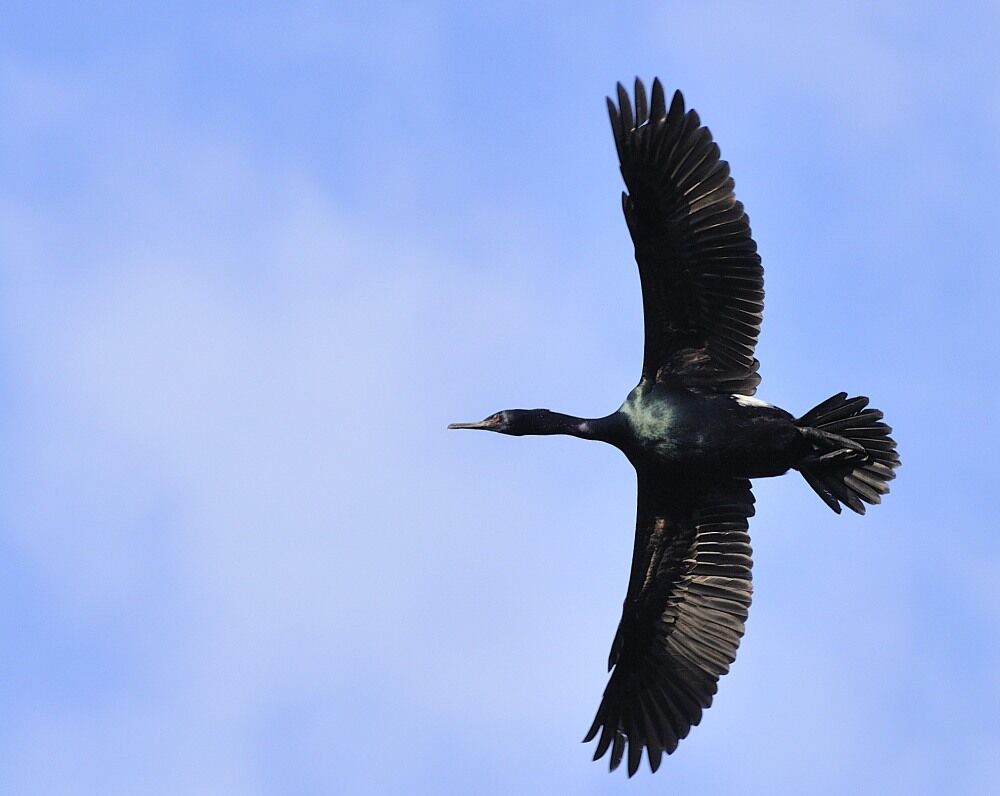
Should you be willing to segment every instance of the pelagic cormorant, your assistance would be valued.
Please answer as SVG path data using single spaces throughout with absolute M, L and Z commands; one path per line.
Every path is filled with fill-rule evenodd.
M 449 428 L 483 429 L 513 435 L 565 434 L 610 443 L 622 451 L 637 471 L 638 505 L 632 568 L 622 614 L 609 657 L 610 678 L 586 742 L 599 736 L 594 760 L 611 750 L 610 769 L 618 767 L 627 749 L 629 777 L 637 771 L 644 747 L 653 772 L 710 706 L 719 679 L 734 661 L 751 600 L 751 551 L 747 520 L 755 512 L 750 480 L 798 470 L 821 499 L 838 514 L 844 504 L 859 514 L 885 494 L 900 460 L 881 411 L 867 408 L 868 398 L 838 393 L 799 417 L 752 397 L 761 379 L 754 353 L 763 311 L 763 270 L 742 204 L 734 197 L 734 181 L 710 133 L 677 91 L 667 109 L 662 84 L 654 79 L 649 104 L 642 81 L 636 80 L 634 106 L 622 84 L 617 85 L 618 104 L 607 100 L 624 185 L 622 204 L 640 273 L 645 326 L 641 380 L 619 409 L 603 418 L 583 419 L 541 409 L 501 411 L 477 423 L 452 424 Z

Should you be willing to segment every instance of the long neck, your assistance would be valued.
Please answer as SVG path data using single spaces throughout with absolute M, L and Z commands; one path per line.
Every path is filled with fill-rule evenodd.
M 605 424 L 608 418 L 588 419 L 546 410 L 530 415 L 530 421 L 525 424 L 523 433 L 527 435 L 569 435 L 587 439 L 605 439 Z

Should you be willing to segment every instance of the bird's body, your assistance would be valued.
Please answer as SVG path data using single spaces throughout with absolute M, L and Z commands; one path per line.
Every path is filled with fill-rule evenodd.
M 754 478 L 781 475 L 797 463 L 809 448 L 793 421 L 792 415 L 776 407 L 758 401 L 748 401 L 742 396 L 699 394 L 684 388 L 670 387 L 660 384 L 632 391 L 616 414 L 624 426 L 627 442 L 621 448 L 637 468 L 653 467 L 711 478 L 723 475 Z
M 600 419 L 583 419 L 542 409 L 501 411 L 479 422 L 451 425 L 518 435 L 565 434 L 608 443 L 620 449 L 636 469 L 638 486 L 636 533 L 631 572 L 621 618 L 609 659 L 610 679 L 587 741 L 599 736 L 595 760 L 610 750 L 612 770 L 628 755 L 629 775 L 637 770 L 644 748 L 654 772 L 711 704 L 719 678 L 734 660 L 750 605 L 752 564 L 747 520 L 755 511 L 750 479 L 777 476 L 796 468 L 826 504 L 839 513 L 842 504 L 859 513 L 885 495 L 900 459 L 881 412 L 867 408 L 868 399 L 838 393 L 799 417 L 753 397 L 760 380 L 754 351 L 763 311 L 763 272 L 743 206 L 735 199 L 728 165 L 694 111 L 686 111 L 679 91 L 667 109 L 661 85 L 656 79 L 648 105 L 643 84 L 636 80 L 634 111 L 625 89 L 618 85 L 618 105 L 608 102 L 622 174 L 629 190 L 621 199 L 639 267 L 645 323 L 644 359 L 640 381 L 618 410 Z

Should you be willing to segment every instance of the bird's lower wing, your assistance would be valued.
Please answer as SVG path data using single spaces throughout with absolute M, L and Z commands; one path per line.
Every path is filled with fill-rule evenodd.
M 600 734 L 594 760 L 611 750 L 610 769 L 618 768 L 627 748 L 629 777 L 637 771 L 645 747 L 652 771 L 658 768 L 663 753 L 671 754 L 711 703 L 720 677 L 734 660 L 751 600 L 751 551 L 747 520 L 754 511 L 750 482 L 746 479 L 728 479 L 710 483 L 670 481 L 648 472 L 639 474 L 636 540 L 630 584 L 610 661 L 613 671 L 586 742 Z

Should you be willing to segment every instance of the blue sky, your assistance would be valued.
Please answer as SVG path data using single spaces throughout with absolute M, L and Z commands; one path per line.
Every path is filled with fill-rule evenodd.
M 1000 556 L 995 538 L 997 338 L 996 187 L 1000 173 L 1000 89 L 995 64 L 1000 15 L 978 3 L 926 4 L 574 3 L 104 4 L 11 3 L 0 31 L 0 553 L 0 792 L 24 794 L 637 793 L 988 793 L 1000 791 Z M 445 424 L 523 405 L 598 416 L 614 409 L 637 379 L 641 351 L 641 308 L 603 96 L 637 74 L 683 89 L 729 158 L 765 261 L 767 293 L 760 396 L 800 413 L 839 389 L 870 395 L 896 429 L 904 464 L 890 498 L 863 518 L 832 515 L 795 474 L 756 485 L 755 600 L 740 656 L 710 712 L 655 776 L 608 775 L 581 743 L 605 684 L 604 664 L 626 584 L 634 513 L 634 475 L 614 449 L 573 440 L 445 433 Z

